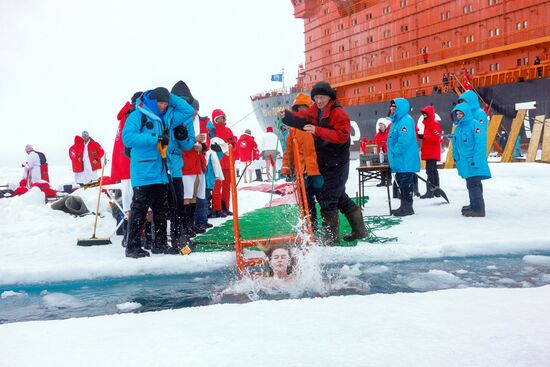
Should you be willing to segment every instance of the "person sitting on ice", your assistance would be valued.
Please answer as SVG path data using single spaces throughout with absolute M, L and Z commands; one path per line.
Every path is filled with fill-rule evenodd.
M 83 131 L 81 136 L 75 136 L 74 143 L 69 150 L 69 156 L 71 160 L 73 172 L 75 173 L 75 183 L 82 185 L 90 181 L 97 179 L 97 170 L 101 169 L 102 165 L 101 160 L 104 154 L 104 151 L 100 144 L 92 139 L 87 131 Z
M 468 190 L 470 201 L 470 205 L 462 207 L 462 215 L 468 217 L 485 217 L 485 205 L 483 195 L 483 191 L 482 180 L 491 178 L 491 175 L 486 156 L 487 138 L 487 134 L 480 121 L 472 116 L 472 113 L 469 105 L 465 103 L 459 103 L 452 111 L 452 116 L 456 127 L 453 133 L 452 142 L 452 153 L 457 169 L 459 175 L 466 180 L 466 185 Z
M 41 170 L 41 166 L 40 157 L 38 153 L 34 151 L 32 145 L 27 144 L 24 151 L 28 154 L 27 161 L 23 166 L 24 170 L 22 179 L 25 180 L 25 186 L 30 187 L 35 183 L 42 182 Z

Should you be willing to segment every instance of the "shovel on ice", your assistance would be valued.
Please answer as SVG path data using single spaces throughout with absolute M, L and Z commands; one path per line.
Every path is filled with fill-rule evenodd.
M 450 203 L 448 198 L 445 192 L 438 186 L 437 186 L 423 178 L 417 174 L 413 174 L 422 181 L 426 183 L 428 185 L 429 189 L 434 195 L 435 196 L 439 196 L 443 197 L 446 201 L 448 203 Z
M 77 246 L 90 246 L 103 245 L 107 245 L 112 243 L 110 238 L 100 238 L 96 237 L 96 231 L 97 221 L 99 214 L 99 207 L 102 190 L 103 178 L 104 170 L 106 163 L 106 158 L 102 166 L 101 175 L 99 182 L 99 189 L 97 202 L 95 214 L 95 218 L 93 228 L 93 234 L 91 238 L 87 239 L 83 239 L 79 238 L 77 241 Z

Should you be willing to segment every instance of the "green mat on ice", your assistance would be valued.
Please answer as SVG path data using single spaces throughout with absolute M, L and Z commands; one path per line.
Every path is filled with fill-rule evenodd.
M 242 239 L 264 238 L 291 234 L 297 232 L 296 227 L 299 216 L 299 211 L 297 205 L 279 205 L 269 208 L 260 208 L 242 215 L 239 218 L 240 231 Z M 233 220 L 231 219 L 201 235 L 198 236 L 194 239 L 199 242 L 209 242 L 196 245 L 195 252 L 232 251 L 233 247 L 223 243 L 234 242 L 233 229 Z M 400 219 L 393 217 L 384 217 L 374 216 L 365 218 L 365 223 L 369 232 L 369 237 L 365 240 L 361 241 L 372 243 L 383 243 L 397 241 L 397 237 L 381 237 L 376 235 L 377 231 L 389 228 L 400 223 Z M 340 230 L 341 236 L 351 231 L 349 224 L 344 215 L 340 214 Z M 341 240 L 339 246 L 344 247 L 352 247 L 357 245 L 358 241 L 348 242 Z M 317 218 L 321 218 L 319 213 Z

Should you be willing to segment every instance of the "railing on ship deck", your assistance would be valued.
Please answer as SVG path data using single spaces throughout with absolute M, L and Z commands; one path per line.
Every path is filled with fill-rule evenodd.
M 400 97 L 409 98 L 420 96 L 428 96 L 434 93 L 444 93 L 453 91 L 460 84 L 455 80 L 451 78 L 447 87 L 441 83 L 436 83 L 426 84 L 421 87 L 413 88 L 404 88 L 393 91 L 377 92 L 361 96 L 347 97 L 339 96 L 339 100 L 344 106 L 386 101 L 390 101 L 391 99 Z M 550 59 L 538 65 L 520 67 L 510 70 L 483 75 L 478 75 L 474 77 L 470 77 L 470 83 L 475 88 L 485 87 L 494 85 L 510 83 L 535 79 L 539 77 L 538 70 L 540 69 L 542 78 L 550 77 Z

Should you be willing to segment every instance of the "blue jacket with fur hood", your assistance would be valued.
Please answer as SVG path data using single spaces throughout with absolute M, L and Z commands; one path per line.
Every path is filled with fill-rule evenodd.
M 416 134 L 416 127 L 413 118 L 409 115 L 410 105 L 406 99 L 402 98 L 397 98 L 393 100 L 396 105 L 396 111 L 389 117 L 392 122 L 388 135 L 387 143 L 388 151 L 388 157 L 391 170 L 396 173 L 413 172 L 420 172 L 420 158 Z
M 463 178 L 467 178 L 479 176 L 483 180 L 491 178 L 491 175 L 487 161 L 486 155 L 487 145 L 487 133 L 483 126 L 477 119 L 473 118 L 470 106 L 466 103 L 459 103 L 452 111 L 452 117 L 456 125 L 452 139 L 452 152 L 459 175 Z M 456 111 L 463 111 L 464 117 L 459 121 L 456 115 Z
M 157 148 L 158 139 L 167 128 L 173 139 L 173 128 L 177 125 L 186 123 L 194 113 L 193 107 L 177 96 L 171 94 L 169 105 L 164 114 L 154 111 L 157 101 L 149 99 L 150 91 L 146 91 L 136 103 L 136 109 L 128 116 L 122 134 L 122 138 L 125 146 L 132 148 L 130 162 L 130 175 L 132 186 L 136 187 L 157 184 L 168 184 L 168 176 L 162 161 L 161 155 Z M 191 144 L 195 142 L 194 133 L 192 129 L 188 131 Z M 144 119 L 142 124 L 142 115 Z

